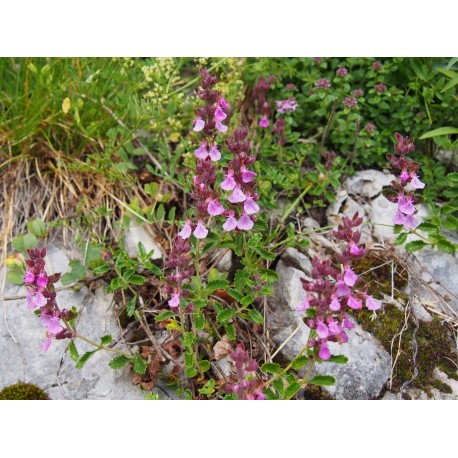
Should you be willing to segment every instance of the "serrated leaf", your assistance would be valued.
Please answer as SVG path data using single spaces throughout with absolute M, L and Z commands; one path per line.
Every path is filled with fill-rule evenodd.
M 292 368 L 295 370 L 301 369 L 303 367 L 307 364 L 309 363 L 309 359 L 307 356 L 303 355 L 296 358 L 292 361 Z
M 247 306 L 253 303 L 254 302 L 254 298 L 251 296 L 245 296 L 241 299 L 240 304 L 243 306 Z
M 27 223 L 27 227 L 29 232 L 37 237 L 44 237 L 46 234 L 46 228 L 45 224 L 41 219 L 37 218 Z
M 280 364 L 267 362 L 268 363 L 264 363 L 261 367 L 261 370 L 268 373 L 275 374 L 279 373 L 282 369 L 283 368 L 279 365 Z
M 146 373 L 147 366 L 147 362 L 144 359 L 137 355 L 134 360 L 134 364 L 133 368 L 135 373 L 140 374 L 142 375 Z
M 161 276 L 162 274 L 162 270 L 157 266 L 153 263 L 149 261 L 146 261 L 144 264 L 145 267 L 152 273 L 157 276 Z
M 263 258 L 267 260 L 271 261 L 275 260 L 276 256 L 275 254 L 264 249 L 258 246 L 257 246 L 253 248 L 254 251 Z
M 101 341 L 102 345 L 109 345 L 112 341 L 113 340 L 112 335 L 105 335 L 101 337 Z
M 283 396 L 284 386 L 283 380 L 280 378 L 271 383 L 273 387 L 281 396 Z
M 331 362 L 339 364 L 346 364 L 348 361 L 348 357 L 347 357 L 343 355 L 333 355 L 327 360 L 322 361 L 325 362 Z
M 236 334 L 234 325 L 231 323 L 224 323 L 224 328 L 229 340 L 236 340 L 237 337 Z
M 442 251 L 444 252 L 453 254 L 456 250 L 456 245 L 451 242 L 447 240 L 439 240 L 437 243 L 437 247 Z
M 273 283 L 279 279 L 279 277 L 278 273 L 273 270 L 264 268 L 263 269 L 259 269 L 259 272 L 261 276 L 261 279 L 270 283 Z
M 23 236 L 23 241 L 24 249 L 26 250 L 35 248 L 38 244 L 38 239 L 34 234 L 28 233 Z
M 458 172 L 452 172 L 447 175 L 447 179 L 452 182 L 454 183 L 458 183 Z
M 161 321 L 172 318 L 176 315 L 171 311 L 165 311 L 163 312 L 162 312 L 155 317 L 155 321 Z
M 136 309 L 137 296 L 136 295 L 126 303 L 126 313 L 128 317 L 130 317 L 134 316 Z
M 396 238 L 395 243 L 396 245 L 400 245 L 404 244 L 407 238 L 408 233 L 402 233 Z
M 146 279 L 144 276 L 136 274 L 134 274 L 128 280 L 130 284 L 136 285 L 140 286 L 143 285 Z
M 92 270 L 94 274 L 99 275 L 109 272 L 112 268 L 111 266 L 107 265 L 103 265 L 98 267 L 97 267 Z
M 247 271 L 243 270 L 240 270 L 236 272 L 234 279 L 234 284 L 236 289 L 239 290 L 243 290 L 244 286 L 245 286 L 245 282 L 249 275 Z
M 83 367 L 85 364 L 98 350 L 94 350 L 94 351 L 87 352 L 82 355 L 79 359 L 75 367 L 79 369 Z
M 198 390 L 200 393 L 208 396 L 212 395 L 215 391 L 214 387 L 215 385 L 215 380 L 213 379 L 211 379 L 207 381 L 207 382 L 203 387 Z
M 203 374 L 204 373 L 209 370 L 211 366 L 209 361 L 207 360 L 200 360 L 199 363 L 200 370 Z
M 421 240 L 415 240 L 417 241 L 412 241 L 407 243 L 405 246 L 406 251 L 408 252 L 412 252 L 417 251 L 428 245 L 429 244 Z
M 436 233 L 439 231 L 439 227 L 435 224 L 428 222 L 423 222 L 416 227 L 417 230 L 421 230 L 430 234 Z
M 123 355 L 119 355 L 114 358 L 109 362 L 109 366 L 114 369 L 117 369 L 125 367 L 131 360 L 125 356 Z
M 232 288 L 229 288 L 226 290 L 228 294 L 238 302 L 240 302 L 244 296 L 242 293 L 237 290 Z
M 226 280 L 222 279 L 219 279 L 217 280 L 210 281 L 205 289 L 206 292 L 210 294 L 217 290 L 222 289 L 226 289 L 230 283 Z
M 192 348 L 196 340 L 196 339 L 195 335 L 191 332 L 185 332 L 182 338 L 182 343 L 184 347 L 188 348 Z
M 278 400 L 278 396 L 270 389 L 266 389 L 262 392 L 265 394 L 266 398 L 266 400 Z
M 76 362 L 78 362 L 79 358 L 79 356 L 74 340 L 71 340 L 71 341 L 68 346 L 69 353 L 71 358 Z
M 248 319 L 253 322 L 259 324 L 263 324 L 264 322 L 264 318 L 263 316 L 258 310 L 254 309 L 248 309 L 247 311 L 246 309 L 247 317 Z
M 197 330 L 201 330 L 204 329 L 205 323 L 205 318 L 203 314 L 201 313 L 197 313 L 194 317 L 194 324 Z
M 458 230 L 458 218 L 452 215 L 449 215 L 445 220 L 443 225 L 445 226 L 443 227 L 449 230 Z
M 12 245 L 15 251 L 24 252 L 26 251 L 24 245 L 24 237 L 23 235 L 19 235 L 15 237 L 14 237 L 12 241 Z
M 218 323 L 223 323 L 229 320 L 235 315 L 236 311 L 231 309 L 225 309 L 217 313 L 217 319 Z
M 298 382 L 292 382 L 284 391 L 284 396 L 286 399 L 290 399 L 298 392 L 302 385 Z
M 185 370 L 185 373 L 187 377 L 191 378 L 195 377 L 198 373 L 198 372 L 196 368 L 192 366 L 187 366 Z
M 314 377 L 306 383 L 321 386 L 331 386 L 335 384 L 335 378 L 331 376 L 324 375 L 320 375 Z

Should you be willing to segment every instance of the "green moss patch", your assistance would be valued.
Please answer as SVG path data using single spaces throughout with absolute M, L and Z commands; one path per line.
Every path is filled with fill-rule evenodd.
M 50 399 L 46 393 L 36 385 L 23 383 L 22 381 L 4 388 L 0 393 L 0 400 L 48 400 Z

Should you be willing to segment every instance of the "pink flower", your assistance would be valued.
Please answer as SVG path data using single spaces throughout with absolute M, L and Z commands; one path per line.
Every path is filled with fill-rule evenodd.
M 324 78 L 322 78 L 318 80 L 315 85 L 318 89 L 329 89 L 331 86 L 331 84 L 328 79 Z
M 208 213 L 213 216 L 217 216 L 222 214 L 225 210 L 223 206 L 217 201 L 219 200 L 211 200 L 208 205 L 207 208 Z
M 221 160 L 221 154 L 217 147 L 217 145 L 213 145 L 210 149 L 209 155 L 212 162 L 213 161 L 218 161 L 220 158 Z
M 38 307 L 42 307 L 47 304 L 47 300 L 43 295 L 41 292 L 31 293 L 29 292 L 26 297 L 26 301 L 29 309 L 32 310 L 36 309 Z
M 355 256 L 359 256 L 360 254 L 364 253 L 364 250 L 357 245 L 352 239 L 349 243 L 349 250 L 351 254 Z
M 393 221 L 395 225 L 404 225 L 405 221 L 405 215 L 399 211 L 398 210 L 395 216 L 394 221 Z
M 179 307 L 180 303 L 180 293 L 177 293 L 173 294 L 171 299 L 168 302 L 169 306 L 172 308 L 174 308 Z
M 181 231 L 178 234 L 182 239 L 186 239 L 190 237 L 192 232 L 191 223 L 190 225 L 190 220 L 187 220 Z
M 316 329 L 317 333 L 319 338 L 323 339 L 328 337 L 329 335 L 329 330 L 327 326 L 322 322 L 319 322 Z
M 338 323 L 333 320 L 328 324 L 328 328 L 331 334 L 334 335 L 338 335 L 342 332 L 342 328 L 340 327 Z
M 246 196 L 240 188 L 241 187 L 236 187 L 232 193 L 228 198 L 229 202 L 234 203 L 240 203 L 245 201 L 246 200 Z
M 263 128 L 267 128 L 269 125 L 269 121 L 267 115 L 264 115 L 260 121 L 259 122 L 259 126 Z
M 276 101 L 276 104 L 278 108 L 278 112 L 282 114 L 283 114 L 289 111 L 294 112 L 299 106 L 296 101 L 295 97 L 290 97 L 289 99 Z
M 414 215 L 407 215 L 406 217 L 405 215 L 404 226 L 407 229 L 413 229 L 418 226 L 419 223 L 418 222 L 413 216 Z
M 351 290 L 343 280 L 338 280 L 336 283 L 337 288 L 336 292 L 338 297 L 346 296 L 346 295 L 350 294 Z
M 46 287 L 48 283 L 48 279 L 46 274 L 44 271 L 37 276 L 36 284 L 41 287 Z
M 29 272 L 28 270 L 24 279 L 24 283 L 28 283 L 29 284 L 34 282 L 35 280 L 35 276 L 33 272 L 29 270 Z
M 350 267 L 346 267 L 344 273 L 343 279 L 346 285 L 350 287 L 353 287 L 358 279 L 358 277 Z
M 402 169 L 402 171 L 400 175 L 400 179 L 403 181 L 407 181 L 410 177 L 410 176 L 407 170 L 406 169 Z
M 200 117 L 196 117 L 193 123 L 194 123 L 194 128 L 192 129 L 196 132 L 198 132 L 204 129 L 205 125 L 205 121 L 203 121 Z
M 364 128 L 367 132 L 371 133 L 375 131 L 376 127 L 375 124 L 371 123 L 367 123 Z
M 362 302 L 358 300 L 353 296 L 350 296 L 348 299 L 347 304 L 350 308 L 355 309 L 361 309 L 362 307 Z
M 229 191 L 234 189 L 236 185 L 236 183 L 232 175 L 232 171 L 230 169 L 227 175 L 226 175 L 224 180 L 221 184 L 221 188 L 224 190 Z
M 193 233 L 196 238 L 201 239 L 205 238 L 208 234 L 208 229 L 206 229 L 201 219 L 199 221 Z
M 343 322 L 345 327 L 348 329 L 353 329 L 355 326 L 353 322 L 352 322 L 347 318 L 345 318 Z
M 412 178 L 411 185 L 414 189 L 422 189 L 426 186 L 425 185 L 424 183 L 420 181 L 419 177 L 414 173 Z
M 366 306 L 368 310 L 376 310 L 380 309 L 382 305 L 381 301 L 375 299 L 371 296 L 370 295 L 366 296 Z
M 50 346 L 52 341 L 52 337 L 48 335 L 46 339 L 43 343 L 41 348 L 42 348 L 43 351 L 47 351 L 48 350 Z
M 355 89 L 353 93 L 355 97 L 362 97 L 364 94 L 364 90 L 363 90 L 359 88 L 357 89 Z
M 244 203 L 244 210 L 248 215 L 257 213 L 260 209 L 260 208 L 257 204 L 253 199 L 252 197 L 248 195 Z
M 252 181 L 257 175 L 256 173 L 251 171 L 247 170 L 245 166 L 242 166 L 241 170 L 242 176 L 242 180 L 244 183 L 248 183 Z
M 248 215 L 244 213 L 240 219 L 237 224 L 237 228 L 241 230 L 250 230 L 253 228 L 254 224 L 254 223 Z
M 343 100 L 342 104 L 346 107 L 350 109 L 356 106 L 358 103 L 356 99 L 351 97 L 347 97 Z
M 309 298 L 308 296 L 296 307 L 296 311 L 302 312 L 300 311 L 305 311 L 310 308 Z
M 218 121 L 222 121 L 226 119 L 227 118 L 227 114 L 219 107 L 215 110 L 215 120 Z
M 329 349 L 326 343 L 324 342 L 320 345 L 319 356 L 322 360 L 327 360 L 330 358 L 331 354 Z
M 382 63 L 380 61 L 376 61 L 372 63 L 372 67 L 375 71 L 379 71 L 382 67 Z
M 237 222 L 236 218 L 232 215 L 230 215 L 222 226 L 225 231 L 231 231 L 237 227 Z
M 225 109 L 230 107 L 230 104 L 225 101 L 225 99 L 221 97 L 219 101 L 219 106 L 220 104 L 221 108 Z
M 332 300 L 329 306 L 329 307 L 332 311 L 336 311 L 340 310 L 341 306 L 341 305 L 337 297 L 337 295 L 333 294 L 331 297 Z
M 215 124 L 217 130 L 223 133 L 227 131 L 228 129 L 228 127 L 227 126 L 222 124 L 221 121 L 217 121 Z
M 200 159 L 205 160 L 209 153 L 208 152 L 207 147 L 207 143 L 204 139 L 204 141 L 202 141 L 201 146 L 194 151 L 195 156 Z
M 380 83 L 376 85 L 375 86 L 374 88 L 377 93 L 381 93 L 385 92 L 387 88 L 385 84 L 381 83 Z
M 49 334 L 51 334 L 55 335 L 62 331 L 64 329 L 63 328 L 60 324 L 60 319 L 57 311 L 54 315 L 50 316 L 46 314 L 41 314 L 40 319 L 41 317 L 41 323 L 46 329 Z
M 416 211 L 415 207 L 412 202 L 412 196 L 408 195 L 405 198 L 401 197 L 398 202 L 398 209 L 404 214 L 409 215 L 413 215 Z
M 336 72 L 337 75 L 343 77 L 347 75 L 348 73 L 348 69 L 345 67 L 339 67 Z

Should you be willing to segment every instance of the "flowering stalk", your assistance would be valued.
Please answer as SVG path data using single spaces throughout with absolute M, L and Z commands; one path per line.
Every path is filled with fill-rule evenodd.
M 391 191 L 395 191 L 395 195 L 385 194 L 387 198 L 398 205 L 397 212 L 393 221 L 395 225 L 400 225 L 407 229 L 413 229 L 418 226 L 419 222 L 413 217 L 419 210 L 414 206 L 420 200 L 413 191 L 424 188 L 425 184 L 421 182 L 417 174 L 420 164 L 405 156 L 415 149 L 413 138 L 403 137 L 398 133 L 394 134 L 398 143 L 393 147 L 397 156 L 387 154 L 388 159 L 394 167 L 401 170 L 399 177 L 399 182 L 393 181 Z
M 266 80 L 265 78 L 261 77 L 255 85 L 253 89 L 253 95 L 255 107 L 256 111 L 262 116 L 259 122 L 259 126 L 266 129 L 269 125 L 269 116 L 271 109 L 268 101 L 267 100 L 266 95 L 269 90 L 271 85 L 276 79 L 273 75 Z
M 309 339 L 308 345 L 312 351 L 310 358 L 315 359 L 327 360 L 332 356 L 327 342 L 347 343 L 348 339 L 345 329 L 350 329 L 355 326 L 347 317 L 345 313 L 346 307 L 353 309 L 361 309 L 365 305 L 368 310 L 378 310 L 381 306 L 381 302 L 368 294 L 368 285 L 353 270 L 352 263 L 366 254 L 365 246 L 360 244 L 361 232 L 354 229 L 363 223 L 357 212 L 352 219 L 345 217 L 333 233 L 334 237 L 346 243 L 346 247 L 340 254 L 336 254 L 336 258 L 334 263 L 329 260 L 320 261 L 316 256 L 312 261 L 312 281 L 301 279 L 303 288 L 308 293 L 306 297 L 297 308 L 297 311 L 306 311 L 306 323 L 310 329 L 315 330 L 316 336 Z

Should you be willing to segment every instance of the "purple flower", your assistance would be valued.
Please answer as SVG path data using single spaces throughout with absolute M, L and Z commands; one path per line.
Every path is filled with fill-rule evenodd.
M 350 295 L 348 299 L 347 304 L 350 308 L 355 309 L 361 309 L 362 307 L 362 302 L 356 299 L 354 296 Z
M 351 290 L 343 280 L 338 280 L 336 283 L 336 288 L 337 286 L 336 292 L 338 297 L 346 296 L 346 295 L 350 294 Z
M 363 90 L 359 88 L 357 89 L 355 89 L 353 93 L 355 97 L 362 97 L 364 94 L 364 90 Z
M 263 128 L 267 128 L 269 125 L 269 121 L 267 115 L 264 115 L 259 122 L 259 126 Z
M 405 228 L 408 229 L 413 229 L 417 227 L 419 223 L 418 222 L 414 217 L 413 215 L 406 215 L 403 223 Z
M 180 303 L 180 293 L 177 293 L 173 294 L 171 299 L 168 302 L 169 306 L 172 308 L 174 308 L 179 307 Z
M 343 77 L 347 75 L 348 73 L 348 69 L 345 67 L 339 67 L 336 72 L 337 75 Z
M 348 329 L 353 329 L 355 326 L 353 322 L 352 322 L 347 318 L 345 318 L 343 322 L 345 327 Z
M 387 89 L 386 85 L 382 83 L 376 84 L 374 88 L 377 93 L 382 93 L 386 91 Z
M 187 220 L 181 231 L 176 235 L 180 236 L 182 239 L 186 239 L 190 237 L 192 232 L 191 224 L 190 220 Z
M 368 310 L 376 310 L 380 309 L 382 305 L 381 301 L 375 299 L 371 296 L 370 295 L 366 296 L 366 306 Z
M 319 322 L 316 328 L 317 333 L 319 338 L 323 339 L 328 337 L 329 335 L 329 330 L 327 326 L 322 322 Z
M 321 57 L 316 57 L 312 58 L 313 61 L 314 62 L 319 65 L 322 62 L 323 58 Z
M 338 323 L 333 320 L 328 324 L 328 326 L 329 332 L 333 335 L 337 335 L 341 334 L 342 330 Z
M 224 180 L 221 184 L 221 188 L 224 190 L 229 191 L 234 189 L 236 185 L 236 183 L 232 175 L 232 171 L 230 169 L 227 175 L 226 175 Z
M 51 336 L 47 336 L 46 340 L 43 343 L 41 349 L 42 347 L 42 351 L 46 351 L 48 350 L 50 346 L 52 341 L 52 337 Z
M 43 295 L 41 292 L 35 292 L 34 294 L 29 292 L 26 297 L 26 301 L 29 309 L 32 310 L 36 309 L 36 308 L 45 306 L 47 304 L 47 300 Z
M 230 104 L 226 102 L 224 98 L 222 96 L 219 101 L 219 104 L 221 108 L 225 109 L 230 107 Z
M 222 226 L 225 231 L 231 231 L 237 227 L 237 222 L 236 218 L 232 215 L 228 216 L 226 221 Z
M 294 112 L 299 106 L 296 101 L 295 97 L 290 97 L 289 99 L 276 101 L 276 106 L 277 104 L 278 109 L 277 111 L 282 114 L 283 114 L 289 111 Z
M 260 209 L 256 202 L 254 201 L 252 197 L 248 195 L 244 203 L 244 210 L 247 215 L 248 213 L 248 215 L 257 213 Z
M 318 89 L 327 89 L 331 88 L 331 84 L 328 79 L 324 78 L 322 78 L 318 80 L 315 85 Z
M 228 129 L 228 127 L 227 126 L 222 124 L 221 121 L 217 121 L 215 124 L 217 130 L 223 133 L 227 131 Z
M 35 281 L 35 277 L 34 273 L 30 270 L 28 270 L 26 274 L 24 279 L 24 283 L 25 283 L 29 284 L 34 282 Z
M 407 181 L 410 177 L 409 173 L 408 173 L 407 169 L 403 168 L 405 169 L 402 169 L 402 171 L 400 175 L 400 179 L 403 181 Z
M 241 169 L 242 176 L 242 180 L 244 183 L 248 183 L 252 181 L 257 175 L 256 173 L 249 170 L 247 170 L 245 166 L 242 166 Z
M 208 205 L 207 208 L 208 213 L 213 216 L 217 216 L 222 214 L 225 210 L 223 206 L 217 201 L 219 200 L 211 200 Z
M 36 282 L 38 286 L 42 287 L 46 287 L 48 283 L 48 279 L 46 274 L 45 272 L 41 272 L 37 277 Z
M 205 121 L 203 121 L 200 117 L 196 117 L 193 123 L 194 123 L 194 128 L 192 129 L 196 132 L 202 131 L 204 129 L 205 125 Z
M 241 230 L 250 230 L 253 228 L 254 224 L 254 223 L 248 215 L 244 213 L 240 219 L 237 223 L 237 228 Z
M 207 236 L 209 231 L 205 227 L 201 219 L 199 221 L 193 233 L 196 238 L 198 239 L 202 239 L 206 237 Z
M 398 209 L 404 214 L 409 215 L 413 215 L 416 211 L 416 209 L 412 202 L 412 196 L 408 195 L 404 198 L 405 197 L 400 197 L 398 203 Z
M 40 315 L 42 325 L 44 326 L 49 334 L 55 335 L 62 331 L 64 329 L 63 328 L 60 324 L 60 318 L 57 312 L 51 316 L 43 313 Z
M 246 196 L 243 192 L 239 187 L 236 187 L 232 193 L 228 198 L 229 202 L 234 203 L 240 203 L 245 201 L 246 200 Z
M 405 220 L 406 218 L 404 214 L 399 211 L 398 210 L 395 216 L 393 221 L 395 225 L 403 225 L 405 224 Z
M 220 158 L 221 160 L 221 154 L 217 147 L 217 145 L 213 145 L 210 149 L 209 155 L 212 162 L 213 161 L 218 161 Z
M 364 253 L 364 250 L 360 247 L 352 240 L 350 240 L 349 245 L 349 251 L 352 255 L 357 256 L 358 256 Z
M 215 120 L 218 121 L 222 121 L 226 119 L 227 118 L 227 114 L 219 107 L 215 110 Z
M 371 133 L 375 131 L 376 127 L 375 124 L 371 123 L 367 123 L 364 128 L 367 132 Z
M 205 160 L 209 154 L 207 148 L 207 142 L 204 140 L 203 140 L 200 147 L 195 150 L 194 153 L 196 157 L 202 160 Z
M 346 285 L 350 287 L 353 287 L 358 279 L 359 278 L 350 267 L 346 267 L 344 271 L 344 274 L 343 279 Z
M 319 352 L 319 357 L 323 360 L 327 360 L 330 358 L 331 354 L 329 349 L 326 343 L 324 342 L 323 342 L 320 347 Z
M 358 103 L 356 99 L 351 97 L 347 97 L 343 100 L 342 104 L 346 107 L 350 109 L 356 106 Z
M 419 177 L 414 173 L 413 176 L 411 183 L 411 185 L 413 188 L 414 189 L 422 189 L 426 186 L 425 185 L 424 183 L 420 181 Z
M 332 295 L 331 297 L 332 299 L 329 305 L 329 307 L 332 311 L 336 311 L 340 310 L 341 306 L 341 305 L 337 297 L 337 295 Z
M 296 311 L 305 311 L 309 309 L 310 307 L 309 298 L 308 296 L 296 307 Z
M 372 63 L 372 67 L 375 71 L 379 71 L 382 67 L 382 63 L 380 61 L 376 61 Z

